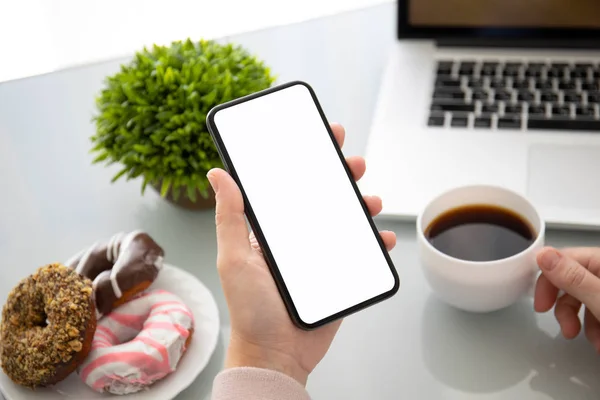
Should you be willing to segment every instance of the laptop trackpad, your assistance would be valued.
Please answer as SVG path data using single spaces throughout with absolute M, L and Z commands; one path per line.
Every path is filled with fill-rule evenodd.
M 528 195 L 534 203 L 546 206 L 564 208 L 589 209 L 589 210 L 600 209 L 600 146 L 540 145 L 531 145 L 529 155 L 528 182 Z

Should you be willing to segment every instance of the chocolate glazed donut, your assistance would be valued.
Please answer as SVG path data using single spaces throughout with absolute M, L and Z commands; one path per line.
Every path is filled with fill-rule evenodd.
M 141 231 L 134 231 L 126 234 L 122 233 L 115 234 L 107 243 L 101 244 L 97 243 L 79 253 L 64 264 L 73 269 L 81 275 L 93 281 L 93 288 L 95 295 L 98 318 L 124 303 L 150 286 L 157 277 L 163 265 L 164 251 L 149 235 Z

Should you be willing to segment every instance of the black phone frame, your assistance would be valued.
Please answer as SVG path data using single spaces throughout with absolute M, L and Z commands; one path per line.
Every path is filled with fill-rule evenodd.
M 348 316 L 391 297 L 398 292 L 400 284 L 399 276 L 390 256 L 370 214 L 358 187 L 346 162 L 340 147 L 337 142 L 315 93 L 311 86 L 303 81 L 296 80 L 272 87 L 216 106 L 210 110 L 207 116 L 207 126 L 223 163 L 226 169 L 238 185 L 243 196 L 245 215 L 255 235 L 274 280 L 292 321 L 298 327 L 304 330 L 313 330 L 334 321 Z M 264 235 L 231 159 L 214 121 L 215 114 L 224 109 L 279 91 L 289 88 L 296 85 L 303 85 L 308 89 L 339 157 L 341 163 L 342 163 L 375 237 L 387 262 L 395 282 L 391 290 L 343 310 L 313 323 L 307 323 L 301 319 L 294 304 Z

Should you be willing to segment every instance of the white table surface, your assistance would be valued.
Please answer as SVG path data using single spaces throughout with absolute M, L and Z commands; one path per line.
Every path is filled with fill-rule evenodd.
M 124 58 L 40 76 L 0 84 L 0 180 L 4 185 L 0 201 L 0 298 L 4 299 L 11 287 L 41 264 L 65 259 L 80 248 L 117 231 L 141 228 L 150 232 L 165 249 L 168 261 L 195 274 L 214 292 L 222 317 L 222 337 L 211 363 L 193 386 L 180 395 L 179 399 L 209 399 L 211 381 L 221 367 L 229 329 L 226 306 L 215 269 L 216 249 L 213 212 L 187 212 L 169 205 L 151 191 L 140 197 L 138 182 L 109 184 L 114 169 L 90 165 L 88 138 L 92 133 L 93 100 L 105 76 L 116 71 Z M 534 315 L 529 299 L 493 315 L 471 315 L 451 309 L 435 299 L 423 278 L 416 255 L 414 224 L 377 220 L 379 227 L 396 231 L 399 245 L 390 253 L 402 279 L 400 292 L 392 299 L 346 319 L 329 353 L 310 378 L 308 388 L 315 399 L 381 400 L 394 399 L 442 399 L 580 400 L 600 398 L 600 360 L 583 337 L 570 342 L 562 339 L 552 314 Z M 313 85 L 330 120 L 342 122 L 348 129 L 346 154 L 362 154 L 387 52 L 394 39 L 394 6 L 387 4 L 355 12 L 231 37 L 265 58 L 282 80 L 304 79 Z M 600 244 L 598 233 L 548 232 L 548 242 L 556 246 Z

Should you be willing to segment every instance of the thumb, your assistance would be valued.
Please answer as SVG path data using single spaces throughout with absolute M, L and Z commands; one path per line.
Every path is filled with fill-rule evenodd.
M 569 294 L 584 303 L 597 318 L 600 318 L 600 279 L 594 275 L 577 261 L 553 248 L 544 248 L 537 254 L 537 261 L 540 268 L 548 280 L 557 288 Z
M 218 257 L 221 262 L 230 263 L 234 263 L 245 258 L 250 247 L 249 234 L 244 213 L 244 204 L 242 194 L 233 178 L 226 171 L 216 168 L 208 172 L 207 177 L 215 193 L 216 203 L 216 217 L 215 215 L 218 252 Z

